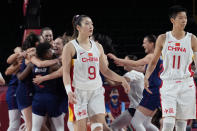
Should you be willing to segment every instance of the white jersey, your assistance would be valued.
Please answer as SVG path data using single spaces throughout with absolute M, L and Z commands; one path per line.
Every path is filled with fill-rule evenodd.
M 191 46 L 191 38 L 192 34 L 187 32 L 186 36 L 183 38 L 179 40 L 178 40 L 172 36 L 171 31 L 166 33 L 166 38 L 164 46 L 162 50 L 163 62 L 163 67 L 164 69 L 160 76 L 162 80 L 178 80 L 186 78 L 191 77 L 193 73 L 191 69 L 191 67 L 193 52 Z
M 88 51 L 84 49 L 78 44 L 76 40 L 72 40 L 71 42 L 74 46 L 76 51 L 77 58 L 75 60 L 74 58 L 73 76 L 72 86 L 79 89 L 86 90 L 94 90 L 98 88 L 102 87 L 102 82 L 99 69 L 99 62 L 100 52 L 95 42 L 91 40 L 92 48 Z
M 130 103 L 129 108 L 133 108 L 137 109 L 136 108 L 139 104 L 143 96 L 143 93 L 142 95 L 144 88 L 144 74 L 140 72 L 138 72 L 134 70 L 131 71 L 126 73 L 124 76 L 130 78 L 130 84 L 131 88 L 129 94 L 128 92 L 128 96 Z

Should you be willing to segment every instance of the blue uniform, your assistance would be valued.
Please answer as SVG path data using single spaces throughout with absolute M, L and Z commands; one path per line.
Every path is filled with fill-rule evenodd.
M 160 75 L 163 70 L 163 61 L 160 59 L 159 59 L 155 69 L 151 75 L 149 79 L 149 89 L 152 93 L 153 94 L 148 93 L 144 88 L 143 95 L 143 97 L 139 105 L 140 105 L 149 109 L 153 111 L 157 108 L 160 107 L 160 96 L 159 89 L 162 84 L 162 80 L 160 79 Z M 146 67 L 147 69 L 147 64 Z
M 33 98 L 32 107 L 32 112 L 35 114 L 42 116 L 48 115 L 50 117 L 56 117 L 61 115 L 62 114 L 61 103 L 62 105 L 60 97 L 58 96 L 57 83 L 56 79 L 54 79 L 52 80 L 45 81 L 37 85 L 35 84 L 34 86 L 35 90 L 35 94 Z M 33 74 L 34 78 L 36 75 L 41 75 L 43 76 L 49 74 L 49 67 L 43 67 L 41 68 L 35 66 L 35 64 L 33 70 Z
M 18 109 L 18 107 L 16 99 L 16 92 L 18 84 L 18 80 L 16 75 L 12 75 L 8 85 L 8 89 L 6 93 L 6 101 L 8 105 L 8 108 L 9 110 Z
M 68 111 L 68 97 L 63 83 L 62 76 L 61 78 L 57 78 L 56 80 L 57 82 L 57 86 L 56 84 L 57 88 L 58 94 L 61 100 L 62 105 L 61 106 L 62 111 L 63 113 L 67 113 Z
M 17 102 L 19 110 L 23 110 L 24 108 L 28 108 L 27 107 L 32 105 L 32 99 L 34 91 L 33 90 L 32 75 L 33 74 L 29 74 L 24 80 L 19 80 L 18 83 L 18 87 L 16 91 L 16 94 Z M 20 69 L 20 72 L 23 72 L 25 69 L 26 68 L 25 59 L 23 59 Z
M 61 108 L 63 113 L 67 113 L 68 111 L 68 97 L 64 86 L 62 77 L 56 79 L 57 83 L 56 81 L 57 86 L 56 84 L 57 88 L 58 96 L 60 97 L 61 101 L 62 105 L 61 103 Z M 55 59 L 59 57 L 55 54 L 53 54 L 53 59 Z

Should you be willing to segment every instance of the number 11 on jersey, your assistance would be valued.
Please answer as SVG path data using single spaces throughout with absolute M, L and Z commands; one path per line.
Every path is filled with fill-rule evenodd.
M 175 68 L 179 69 L 180 67 L 180 56 L 178 56 L 178 63 L 175 63 L 177 58 L 177 56 L 175 55 L 173 55 L 173 70 Z M 177 64 L 177 67 L 174 66 Z

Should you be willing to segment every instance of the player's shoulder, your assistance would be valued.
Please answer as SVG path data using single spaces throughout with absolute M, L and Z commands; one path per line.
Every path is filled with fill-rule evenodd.
M 156 45 L 157 44 L 159 48 L 160 46 L 160 49 L 162 49 L 165 43 L 166 39 L 166 34 L 160 34 L 157 39 Z
M 69 46 L 73 45 L 73 43 L 74 39 L 70 41 L 69 40 L 67 44 L 64 44 Z
M 196 50 L 197 48 L 196 49 L 197 44 L 196 46 L 197 42 L 197 37 L 196 36 L 192 34 L 191 37 L 191 44 L 193 49 Z
M 70 41 L 69 42 L 65 44 L 64 48 L 67 48 L 72 49 L 73 48 L 74 49 L 73 41 L 72 40 Z
M 96 45 L 96 47 L 100 50 L 104 49 L 103 48 L 101 44 L 99 42 L 95 41 L 94 41 Z
M 191 35 L 192 40 L 193 39 L 197 39 L 196 35 L 192 34 Z
M 100 42 L 94 41 L 97 47 L 98 45 L 99 48 L 103 46 L 99 43 Z
M 70 54 L 71 53 L 73 57 L 76 51 L 72 41 L 69 41 L 69 42 L 65 44 L 63 50 L 63 54 L 68 54 L 66 53 Z
M 165 41 L 166 37 L 166 34 L 160 34 L 157 39 L 163 41 Z

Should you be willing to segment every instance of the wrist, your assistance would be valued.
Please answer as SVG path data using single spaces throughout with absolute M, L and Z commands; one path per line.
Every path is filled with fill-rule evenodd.
M 57 64 L 61 63 L 60 62 L 59 58 L 57 58 L 56 61 Z
M 144 79 L 147 80 L 148 80 L 148 77 L 145 75 Z
M 125 78 L 122 78 L 121 83 L 122 84 L 126 81 Z
M 65 85 L 65 87 L 67 94 L 70 92 L 72 92 L 71 86 L 72 85 L 69 84 Z

